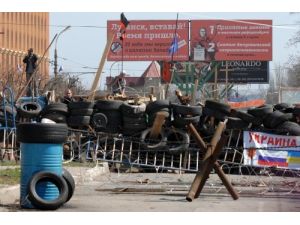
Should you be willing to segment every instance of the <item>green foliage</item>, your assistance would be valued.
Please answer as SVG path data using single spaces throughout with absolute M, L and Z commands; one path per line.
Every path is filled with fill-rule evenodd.
M 0 168 L 0 184 L 11 185 L 12 185 L 20 183 L 20 168 L 14 168 L 12 169 L 7 169 L 1 170 Z

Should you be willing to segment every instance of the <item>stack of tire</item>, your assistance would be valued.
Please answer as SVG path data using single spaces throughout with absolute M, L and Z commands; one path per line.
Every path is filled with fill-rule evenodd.
M 93 110 L 94 104 L 93 102 L 87 102 L 81 101 L 79 102 L 70 102 L 68 105 L 69 116 L 67 120 L 67 123 L 69 127 L 75 128 L 79 128 L 89 126 L 90 122 L 91 115 L 93 114 Z
M 280 103 L 273 106 L 268 104 L 253 108 L 248 109 L 246 112 L 239 110 L 232 109 L 231 113 L 226 126 L 227 129 L 235 129 L 239 130 L 247 128 L 253 130 L 271 133 L 277 134 L 288 135 L 300 135 L 300 129 L 299 124 L 295 123 L 296 121 L 297 109 L 292 107 L 288 104 L 284 103 Z M 299 112 L 300 115 L 300 109 Z
M 195 106 L 176 104 L 172 104 L 171 107 L 172 107 L 174 120 L 173 121 L 173 126 L 177 128 L 185 128 L 186 126 L 187 125 L 191 123 L 195 125 L 196 125 L 199 123 L 200 117 L 202 114 L 202 107 L 200 106 Z
M 283 103 L 281 103 L 274 106 L 274 109 L 284 113 L 284 115 L 280 116 L 284 118 L 280 120 L 283 121 L 283 122 L 276 127 L 276 133 L 278 134 L 287 135 L 291 135 L 300 136 L 300 124 L 299 126 L 300 120 L 300 107 L 297 106 L 293 107 L 292 108 L 289 104 Z
M 45 107 L 41 112 L 40 115 L 41 119 L 45 118 L 50 120 L 56 123 L 61 123 L 65 124 L 67 123 L 68 107 L 66 104 L 62 103 L 51 103 Z
M 170 105 L 170 101 L 166 100 L 156 100 L 158 101 L 151 102 L 147 104 L 146 109 L 146 113 L 148 118 L 147 121 L 149 127 L 152 127 L 153 123 L 158 112 L 165 112 L 167 115 L 166 122 L 165 122 L 167 126 L 170 124 L 171 119 L 171 115 L 170 110 L 171 112 Z
M 123 104 L 123 102 L 121 101 L 105 100 L 99 100 L 95 103 L 94 108 L 94 110 L 93 114 L 91 118 L 91 126 L 98 132 L 114 133 L 118 133 L 121 131 L 122 123 L 122 116 L 120 108 Z
M 224 121 L 230 114 L 231 107 L 227 104 L 218 102 L 213 100 L 206 100 L 205 105 L 205 106 L 203 109 L 203 113 L 205 116 L 212 117 L 220 121 Z
M 66 170 L 62 168 L 62 143 L 67 139 L 68 129 L 66 124 L 33 123 L 32 123 L 22 123 L 17 126 L 17 140 L 21 145 L 21 196 L 20 198 L 21 206 L 25 208 L 34 208 L 46 210 L 53 210 L 58 208 L 71 199 L 75 188 L 75 183 L 71 174 Z
M 198 124 L 198 130 L 204 137 L 213 135 L 215 131 L 215 126 L 218 122 L 219 121 L 224 121 L 230 114 L 231 107 L 227 104 L 211 100 L 206 100 L 205 104 L 202 111 L 202 115 Z M 210 118 L 214 118 L 214 123 L 210 123 Z
M 41 105 L 37 102 L 23 102 L 18 108 L 18 114 L 20 118 L 24 118 L 28 119 L 37 118 L 42 110 L 42 109 Z
M 120 108 L 122 116 L 123 126 L 122 132 L 125 136 L 130 135 L 141 134 L 139 133 L 147 128 L 146 113 L 145 114 L 146 108 L 146 104 L 144 103 L 139 103 L 141 102 L 134 103 L 124 102 L 121 106 Z

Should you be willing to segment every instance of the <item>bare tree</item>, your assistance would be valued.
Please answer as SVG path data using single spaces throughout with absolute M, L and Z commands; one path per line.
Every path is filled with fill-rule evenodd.
M 288 65 L 287 74 L 287 85 L 290 86 L 295 87 L 299 87 L 300 85 L 300 59 L 299 55 L 292 55 L 294 56 L 290 56 Z M 298 47 L 300 43 L 300 28 L 293 36 L 293 37 L 289 39 L 287 44 L 288 44 L 289 47 Z M 298 13 L 291 13 L 291 15 L 296 15 L 299 17 L 300 14 Z M 295 22 L 300 25 L 300 21 Z

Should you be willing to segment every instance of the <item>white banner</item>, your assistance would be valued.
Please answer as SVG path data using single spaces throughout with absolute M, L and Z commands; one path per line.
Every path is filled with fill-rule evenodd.
M 300 169 L 300 136 L 289 136 L 277 135 L 259 132 L 244 131 L 243 136 L 243 141 L 244 153 L 243 151 L 244 159 L 244 164 L 249 165 L 261 167 L 268 167 L 273 166 L 281 168 Z

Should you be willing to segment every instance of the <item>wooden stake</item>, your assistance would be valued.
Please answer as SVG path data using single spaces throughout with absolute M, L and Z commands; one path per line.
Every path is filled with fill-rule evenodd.
M 90 92 L 91 92 L 88 98 L 88 101 L 93 101 L 95 96 L 96 89 L 98 85 L 102 72 L 105 62 L 106 59 L 109 52 L 109 50 L 113 41 L 115 34 L 113 33 L 109 33 L 108 35 L 108 39 L 106 45 L 101 59 L 93 82 L 92 85 Z M 122 47 L 123 49 L 123 46 Z

